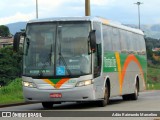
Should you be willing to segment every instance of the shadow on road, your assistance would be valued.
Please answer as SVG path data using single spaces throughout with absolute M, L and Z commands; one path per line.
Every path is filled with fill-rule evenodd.
M 97 102 L 85 102 L 79 103 L 73 102 L 69 103 L 68 101 L 68 103 L 56 104 L 54 105 L 53 110 L 66 110 L 66 109 L 70 110 L 75 109 L 73 110 L 77 109 L 78 110 L 83 109 L 87 109 L 94 108 L 98 107 L 98 106 Z M 106 106 L 109 106 L 115 104 L 119 104 L 123 102 L 126 102 L 124 101 L 123 100 L 119 98 L 120 99 L 110 99 L 109 104 Z M 43 108 L 42 108 L 41 110 L 48 110 Z

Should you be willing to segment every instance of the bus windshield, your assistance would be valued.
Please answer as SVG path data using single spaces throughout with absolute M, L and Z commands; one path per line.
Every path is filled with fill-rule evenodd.
M 88 37 L 90 30 L 90 22 L 84 22 L 81 21 L 77 22 L 60 22 L 38 23 L 31 23 L 27 25 L 25 42 L 24 43 L 23 74 L 25 76 L 38 77 L 71 76 L 69 77 L 75 76 L 79 76 L 89 74 L 91 73 L 91 56 L 88 51 L 89 51 L 88 44 Z

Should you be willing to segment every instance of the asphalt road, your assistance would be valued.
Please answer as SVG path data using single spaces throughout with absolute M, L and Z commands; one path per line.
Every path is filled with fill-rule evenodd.
M 60 110 L 65 111 L 63 110 L 72 111 L 160 111 L 160 91 L 158 90 L 156 91 L 149 91 L 141 92 L 139 96 L 138 100 L 134 101 L 124 101 L 123 102 L 122 97 L 116 97 L 110 98 L 110 100 L 109 104 L 105 107 L 96 107 L 98 106 L 94 103 L 65 103 L 54 105 L 54 108 L 51 110 L 54 111 Z M 42 107 L 41 103 L 36 103 L 38 104 L 31 104 L 27 105 L 15 106 L 10 107 L 0 108 L 0 111 L 9 111 L 14 110 L 18 111 L 33 110 L 47 110 Z
M 110 102 L 109 103 L 106 107 L 96 107 L 98 106 L 94 103 L 65 103 L 54 105 L 54 108 L 51 110 L 44 109 L 41 104 L 41 103 L 25 105 L 8 107 L 2 108 L 0 108 L 0 111 L 41 111 L 39 112 L 44 111 L 160 111 L 160 90 L 156 90 L 158 91 L 149 91 L 141 92 L 139 96 L 138 100 L 134 101 L 124 101 L 123 102 L 122 97 L 116 97 L 110 98 Z M 160 117 L 158 118 L 147 117 L 144 119 L 149 120 L 160 120 Z M 63 118 L 63 120 L 68 120 L 68 118 Z M 117 117 L 113 119 L 117 120 L 115 119 L 119 120 Z M 129 118 L 123 118 L 127 120 Z M 58 119 L 60 118 L 55 118 Z M 134 117 L 133 120 L 135 119 Z M 80 117 L 79 119 L 81 119 Z M 138 119 L 137 117 L 136 119 Z

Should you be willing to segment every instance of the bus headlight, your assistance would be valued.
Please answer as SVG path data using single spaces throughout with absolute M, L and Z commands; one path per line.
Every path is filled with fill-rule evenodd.
M 28 87 L 35 88 L 36 86 L 33 82 L 29 82 L 23 81 L 22 84 L 24 87 Z
M 93 84 L 93 80 L 87 80 L 83 81 L 79 81 L 76 85 L 76 87 L 86 86 L 92 84 Z

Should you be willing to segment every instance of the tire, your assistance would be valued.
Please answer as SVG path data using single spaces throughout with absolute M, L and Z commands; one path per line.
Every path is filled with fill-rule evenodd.
M 107 84 L 105 87 L 104 98 L 103 100 L 99 101 L 98 102 L 98 106 L 101 107 L 105 107 L 109 102 L 109 92 Z
M 48 109 L 52 109 L 53 108 L 53 104 L 55 103 L 52 102 L 42 102 L 42 104 L 43 108 Z
M 128 95 L 124 95 L 122 96 L 123 100 L 126 100 L 124 101 L 129 100 L 130 100 L 130 94 L 126 94 Z
M 139 92 L 139 88 L 138 83 L 136 83 L 134 93 L 133 94 L 129 94 L 125 95 L 122 96 L 123 100 L 137 100 L 138 98 Z
M 138 99 L 139 91 L 139 86 L 137 82 L 136 81 L 135 90 L 133 94 L 131 94 L 131 100 L 137 100 Z

